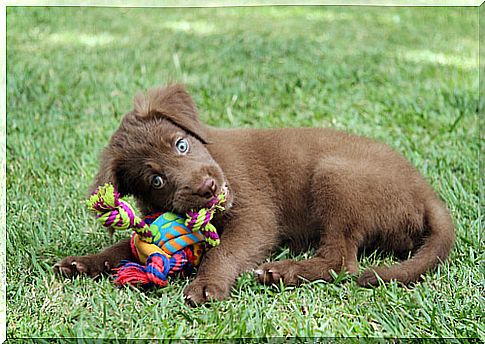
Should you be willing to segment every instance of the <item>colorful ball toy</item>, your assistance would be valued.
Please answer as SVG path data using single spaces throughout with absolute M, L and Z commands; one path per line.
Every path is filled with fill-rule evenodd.
M 120 196 L 112 184 L 108 183 L 97 188 L 87 202 L 89 209 L 94 211 L 99 222 L 105 227 L 124 230 L 129 229 L 133 230 L 130 243 L 132 251 L 138 262 L 123 261 L 115 270 L 115 282 L 120 285 L 128 284 L 146 286 L 156 285 L 162 287 L 167 285 L 168 277 L 177 273 L 186 274 L 199 264 L 203 253 L 207 246 L 215 246 L 219 244 L 220 240 L 216 229 L 210 222 L 216 211 L 224 211 L 225 194 L 222 192 L 211 200 L 207 207 L 197 210 L 189 210 L 184 217 L 170 212 L 158 212 L 147 215 L 143 220 L 137 216 L 129 203 L 120 199 Z

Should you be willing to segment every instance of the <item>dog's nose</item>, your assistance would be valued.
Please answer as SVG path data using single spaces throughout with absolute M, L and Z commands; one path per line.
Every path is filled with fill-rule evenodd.
M 207 177 L 198 188 L 196 192 L 199 195 L 203 197 L 210 197 L 215 196 L 216 190 L 217 190 L 217 186 L 215 181 L 213 178 Z

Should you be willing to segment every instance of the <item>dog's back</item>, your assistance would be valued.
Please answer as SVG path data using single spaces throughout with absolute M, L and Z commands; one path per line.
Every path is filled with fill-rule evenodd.
M 248 195 L 249 201 L 255 190 L 262 191 L 272 203 L 270 213 L 276 212 L 281 237 L 289 240 L 291 246 L 301 248 L 316 239 L 322 239 L 335 224 L 329 219 L 338 219 L 337 229 L 342 232 L 342 240 L 352 240 L 354 245 L 361 249 L 371 245 L 375 248 L 391 251 L 403 257 L 411 252 L 415 254 L 413 259 L 389 268 L 378 268 L 365 272 L 360 280 L 361 284 L 374 284 L 378 281 L 373 271 L 378 269 L 380 278 L 387 280 L 397 279 L 405 283 L 413 282 L 423 273 L 445 259 L 454 241 L 454 228 L 448 212 L 426 181 L 408 161 L 388 146 L 370 139 L 328 129 L 309 128 L 229 130 L 210 128 L 208 149 L 222 168 L 238 196 Z

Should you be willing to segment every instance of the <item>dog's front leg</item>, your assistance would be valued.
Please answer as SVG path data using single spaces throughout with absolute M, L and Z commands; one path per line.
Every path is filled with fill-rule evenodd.
M 78 275 L 86 275 L 95 278 L 101 275 L 101 274 L 110 272 L 112 268 L 116 267 L 123 260 L 133 260 L 135 259 L 131 250 L 130 239 L 124 239 L 116 244 L 96 254 L 81 256 L 69 256 L 56 263 L 53 268 L 55 273 L 67 277 L 72 277 Z
M 195 306 L 211 300 L 221 300 L 227 297 L 234 282 L 241 273 L 257 266 L 277 246 L 279 237 L 275 215 L 254 208 L 246 210 L 242 213 L 238 211 L 238 216 L 225 225 L 220 244 L 207 252 L 200 265 L 196 279 L 184 289 L 184 296 L 186 301 L 190 306 Z

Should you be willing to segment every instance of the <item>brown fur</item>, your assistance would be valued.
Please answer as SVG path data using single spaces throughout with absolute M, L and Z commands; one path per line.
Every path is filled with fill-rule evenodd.
M 389 267 L 382 266 L 368 269 L 357 280 L 363 286 L 378 284 L 378 276 L 384 281 L 396 280 L 405 284 L 417 281 L 421 275 L 446 259 L 454 241 L 454 230 L 450 214 L 425 180 L 404 158 L 385 145 L 369 139 L 327 129 L 308 128 L 290 129 L 220 129 L 200 124 L 194 103 L 181 85 L 174 85 L 149 91 L 147 96 L 138 96 L 135 100 L 135 109 L 126 115 L 104 152 L 100 169 L 93 187 L 109 181 L 114 182 L 121 193 L 135 195 L 143 212 L 155 209 L 183 212 L 192 207 L 204 206 L 209 195 L 197 192 L 208 176 L 214 179 L 217 190 L 228 184 L 230 208 L 214 222 L 222 233 L 220 246 L 212 249 L 205 255 L 195 279 L 183 292 L 192 305 L 227 297 L 236 278 L 242 272 L 256 267 L 284 240 L 295 248 L 306 248 L 312 241 L 318 248 L 313 258 L 302 261 L 287 260 L 263 264 L 255 270 L 257 279 L 263 283 L 273 283 L 281 279 L 286 285 L 296 285 L 305 280 L 331 280 L 330 270 L 358 273 L 357 252 L 363 248 L 374 247 L 404 256 L 412 252 L 411 258 Z M 55 266 L 56 271 L 69 276 L 79 272 L 97 275 L 118 264 L 120 260 L 132 258 L 126 240 L 96 255 L 66 258 Z M 173 145 L 180 136 L 189 139 L 190 151 L 186 156 L 177 154 Z M 162 174 L 167 183 L 160 191 L 149 186 L 153 174 Z

